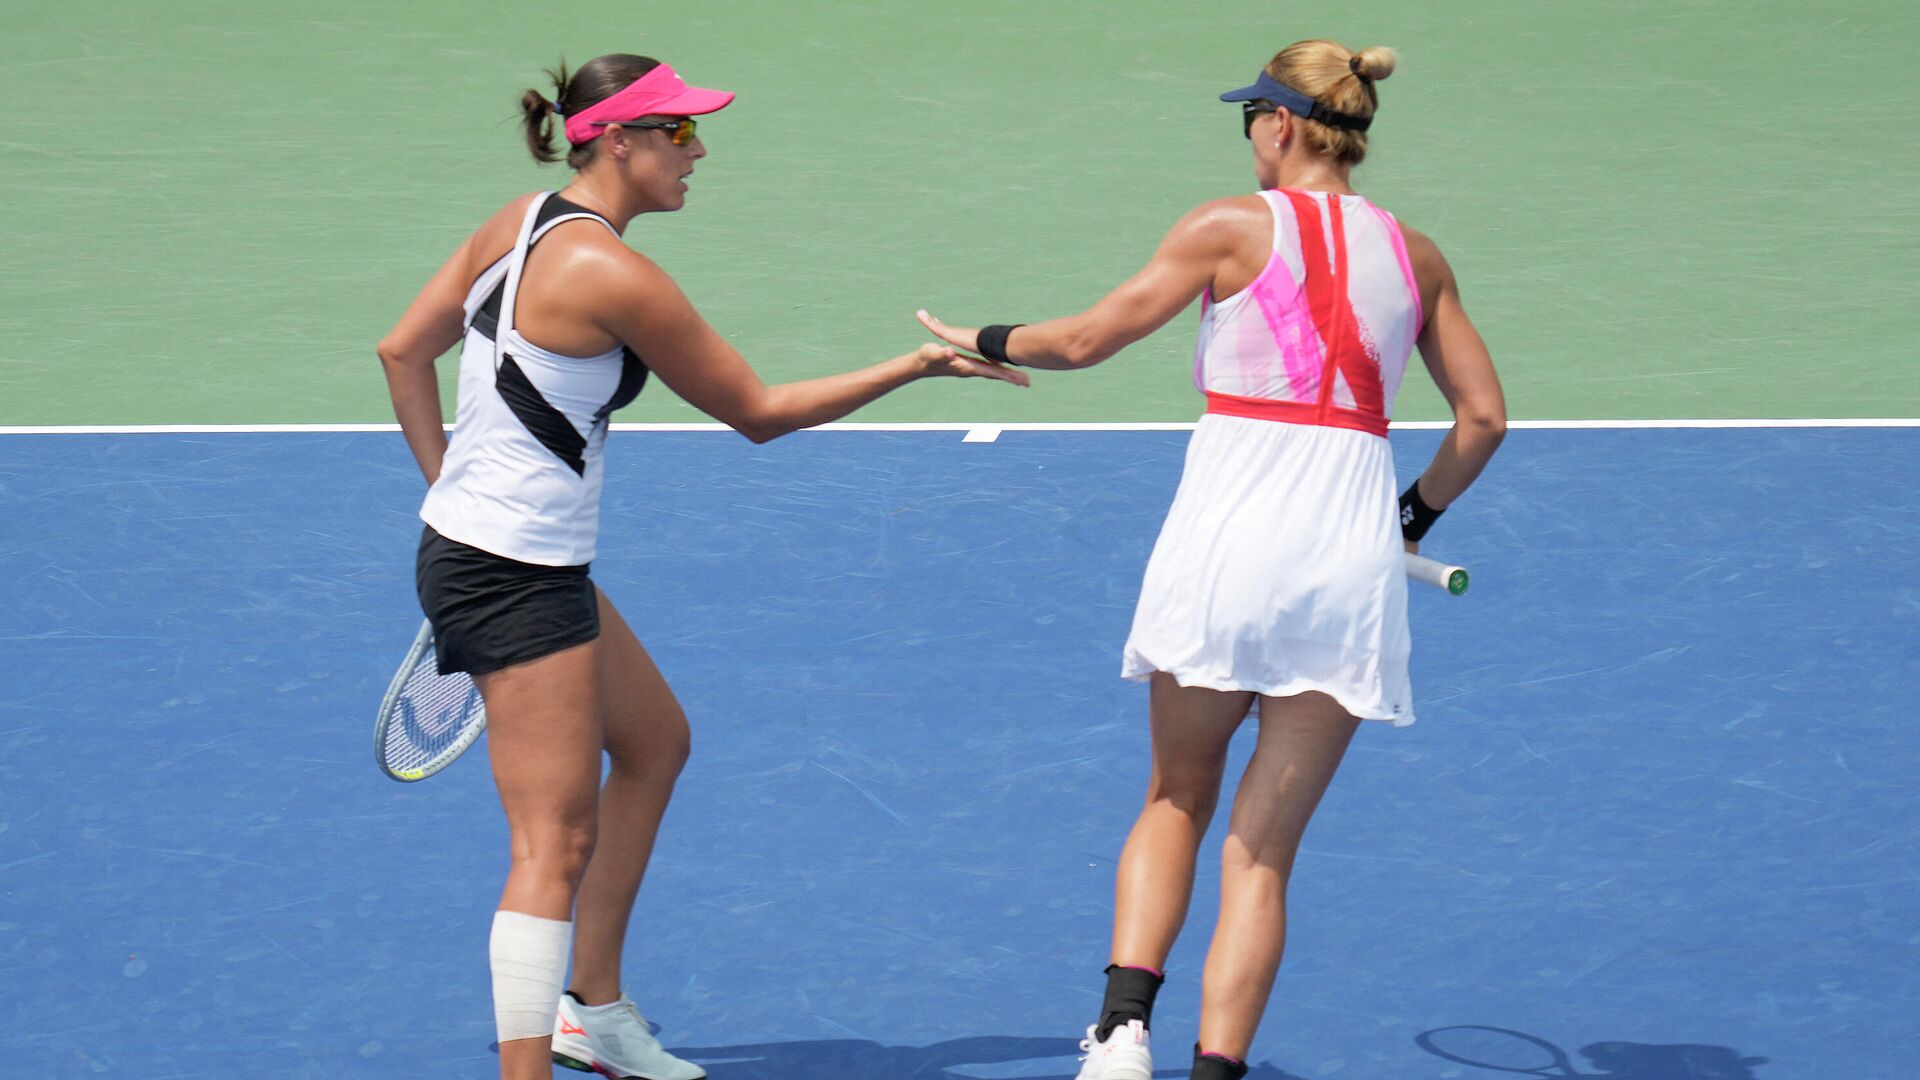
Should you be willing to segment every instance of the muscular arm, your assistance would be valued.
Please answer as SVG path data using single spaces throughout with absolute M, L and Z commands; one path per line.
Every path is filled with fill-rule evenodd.
M 1211 283 L 1223 265 L 1243 255 L 1240 242 L 1250 228 L 1269 229 L 1271 218 L 1258 196 L 1210 201 L 1186 215 L 1169 231 L 1146 266 L 1083 313 L 1018 327 L 1007 340 L 1007 355 L 1022 366 L 1058 370 L 1081 368 L 1098 364 L 1160 328 L 1187 307 Z M 936 334 L 964 349 L 977 350 L 977 330 L 948 326 L 922 311 L 921 320 Z
M 1464 310 L 1453 271 L 1435 244 L 1422 233 L 1406 228 L 1407 244 L 1428 316 L 1417 343 L 1426 366 L 1456 419 L 1427 469 L 1417 481 L 1421 497 L 1435 509 L 1444 509 L 1461 495 L 1483 469 L 1505 437 L 1506 409 L 1502 389 L 1486 346 Z

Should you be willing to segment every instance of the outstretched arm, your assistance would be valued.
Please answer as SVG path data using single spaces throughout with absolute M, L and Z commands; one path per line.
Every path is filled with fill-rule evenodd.
M 951 347 L 932 344 L 857 371 L 774 386 L 767 386 L 737 350 L 706 322 L 664 270 L 642 256 L 623 248 L 608 254 L 613 262 L 603 280 L 612 293 L 604 328 L 639 354 L 670 388 L 699 409 L 759 443 L 793 431 L 836 420 L 910 382 L 930 376 L 986 377 L 1026 386 L 1027 376 L 1002 366 L 957 355 Z
M 1187 214 L 1167 233 L 1147 266 L 1081 314 L 1021 326 L 1010 335 L 1006 348 L 1007 357 L 1022 366 L 1058 370 L 1088 367 L 1101 362 L 1160 328 L 1183 310 L 1212 283 L 1220 264 L 1234 257 L 1251 215 L 1267 215 L 1265 207 L 1256 196 L 1250 205 L 1245 197 L 1212 201 Z M 978 352 L 978 328 L 950 326 L 923 310 L 917 316 L 931 332 L 964 351 Z

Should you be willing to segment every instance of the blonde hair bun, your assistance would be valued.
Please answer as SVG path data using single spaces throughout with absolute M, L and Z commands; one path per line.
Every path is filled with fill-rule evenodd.
M 1386 47 L 1369 47 L 1355 54 L 1350 62 L 1353 72 L 1366 80 L 1376 82 L 1389 78 L 1397 67 L 1398 56 L 1394 49 Z

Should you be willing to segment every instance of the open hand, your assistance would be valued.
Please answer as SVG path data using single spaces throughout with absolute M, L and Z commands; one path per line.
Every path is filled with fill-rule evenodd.
M 972 353 L 978 353 L 978 328 L 962 328 L 949 326 L 923 309 L 916 311 L 917 319 L 932 333 L 959 349 Z
M 1030 386 L 1030 378 L 1023 372 L 1010 367 L 960 353 L 951 346 L 929 343 L 921 346 L 914 355 L 921 367 L 922 373 L 927 376 L 978 377 L 996 379 L 1024 387 Z

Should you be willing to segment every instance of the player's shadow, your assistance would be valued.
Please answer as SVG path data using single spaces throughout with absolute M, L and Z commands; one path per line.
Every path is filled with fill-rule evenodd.
M 676 1047 L 673 1052 L 704 1066 L 712 1080 L 965 1080 L 969 1078 L 1018 1078 L 1022 1080 L 1074 1080 L 1078 1051 L 1072 1039 L 975 1035 L 922 1047 L 890 1046 L 863 1040 L 798 1041 L 715 1047 Z M 1257 1065 L 1248 1073 L 1248 1080 L 1303 1080 L 1268 1065 Z M 1178 1069 L 1156 1069 L 1156 1077 L 1184 1077 L 1187 1072 L 1184 1060 Z
M 1644 1044 L 1620 1041 L 1595 1042 L 1582 1047 L 1577 1053 L 1587 1061 L 1584 1067 L 1575 1066 L 1566 1051 L 1545 1039 L 1512 1029 L 1474 1025 L 1434 1029 L 1417 1036 L 1415 1042 L 1427 1052 L 1446 1061 L 1492 1072 L 1523 1072 L 1546 1078 L 1577 1078 L 1581 1080 L 1762 1080 L 1754 1070 L 1768 1062 L 1768 1058 L 1745 1056 L 1729 1047 L 1695 1044 Z

